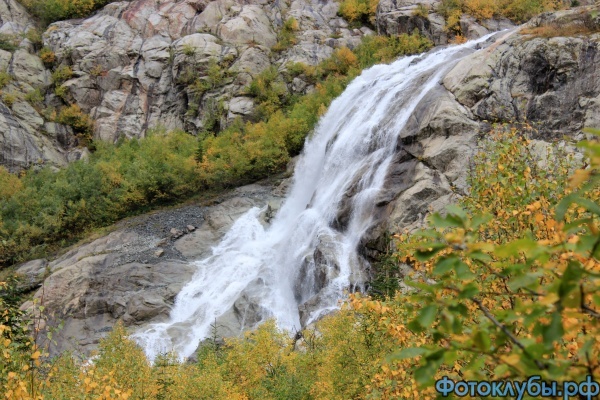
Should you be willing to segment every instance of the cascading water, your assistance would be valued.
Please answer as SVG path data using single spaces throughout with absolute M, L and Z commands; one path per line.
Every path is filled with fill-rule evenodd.
M 480 40 L 435 51 L 423 56 L 404 57 L 390 65 L 377 65 L 365 71 L 351 83 L 340 97 L 333 102 L 308 141 L 295 169 L 292 188 L 269 228 L 265 229 L 260 221 L 261 210 L 255 207 L 237 220 L 210 257 L 197 262 L 198 269 L 191 281 L 179 293 L 167 322 L 150 324 L 131 336 L 143 347 L 151 360 L 160 353 L 175 351 L 182 359 L 193 354 L 200 341 L 210 335 L 211 324 L 230 309 L 243 292 L 251 286 L 253 299 L 260 305 L 264 317 L 274 317 L 281 328 L 292 329 L 300 327 L 299 305 L 309 301 L 313 306 L 302 321 L 307 324 L 335 307 L 346 289 L 363 285 L 361 262 L 357 249 L 360 239 L 374 223 L 372 213 L 378 195 L 383 187 L 387 172 L 396 151 L 397 137 L 418 104 L 450 68 L 489 37 Z M 340 221 L 340 205 L 347 207 L 345 221 Z

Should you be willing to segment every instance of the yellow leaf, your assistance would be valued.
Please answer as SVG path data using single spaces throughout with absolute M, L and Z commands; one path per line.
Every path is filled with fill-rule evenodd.
M 581 169 L 575 171 L 570 180 L 569 185 L 570 188 L 575 188 L 579 187 L 582 183 L 587 181 L 589 179 L 591 172 L 591 170 L 581 170 Z
M 41 354 L 40 351 L 38 351 L 34 352 L 31 356 L 31 359 L 36 360 L 40 357 Z
M 558 295 L 555 293 L 551 293 L 547 295 L 540 298 L 539 303 L 543 305 L 548 305 L 556 303 L 559 299 Z
M 519 355 L 517 354 L 512 354 L 508 356 L 502 356 L 501 358 L 506 364 L 511 365 L 516 365 L 520 363 L 521 359 Z

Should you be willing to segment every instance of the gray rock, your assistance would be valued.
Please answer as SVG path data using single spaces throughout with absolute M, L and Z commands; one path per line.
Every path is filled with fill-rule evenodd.
M 210 253 L 210 247 L 216 244 L 238 216 L 254 206 L 262 207 L 274 199 L 269 185 L 253 184 L 225 194 L 215 200 L 216 205 L 201 207 L 196 205 L 161 211 L 123 222 L 111 233 L 88 243 L 79 244 L 55 260 L 35 260 L 22 265 L 17 270 L 32 288 L 44 282 L 33 298 L 44 302 L 47 324 L 54 325 L 63 320 L 65 327 L 54 335 L 56 342 L 50 349 L 52 355 L 68 349 L 87 357 L 117 321 L 121 321 L 127 326 L 136 326 L 152 321 L 159 321 L 167 317 L 176 295 L 191 278 L 197 267 L 191 261 Z M 218 332 L 228 336 L 238 334 L 244 329 L 252 328 L 265 316 L 254 293 L 258 281 L 249 285 L 227 314 L 220 318 L 219 324 L 225 327 Z M 173 226 L 186 226 L 190 233 L 174 241 L 163 239 Z M 21 308 L 26 309 L 32 306 L 32 302 L 27 302 Z M 178 234 L 183 231 L 173 228 Z

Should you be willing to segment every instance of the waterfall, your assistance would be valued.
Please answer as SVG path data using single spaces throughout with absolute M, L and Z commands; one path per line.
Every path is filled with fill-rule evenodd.
M 209 336 L 212 323 L 231 308 L 244 292 L 259 305 L 263 318 L 275 318 L 279 326 L 286 329 L 299 329 L 301 325 L 299 306 L 305 310 L 302 316 L 302 325 L 308 324 L 337 306 L 345 290 L 360 289 L 364 282 L 362 274 L 364 264 L 357 252 L 360 239 L 374 223 L 373 210 L 397 148 L 398 135 L 421 100 L 460 59 L 472 52 L 490 36 L 466 44 L 435 50 L 425 55 L 404 57 L 389 65 L 378 65 L 366 70 L 350 84 L 341 96 L 334 101 L 320 121 L 313 136 L 307 140 L 304 150 L 297 163 L 290 192 L 269 227 L 265 228 L 260 221 L 261 209 L 253 208 L 237 220 L 209 257 L 196 263 L 198 271 L 177 296 L 168 321 L 150 324 L 131 335 L 143 347 L 151 360 L 163 352 L 174 351 L 182 358 L 192 355 L 201 340 Z

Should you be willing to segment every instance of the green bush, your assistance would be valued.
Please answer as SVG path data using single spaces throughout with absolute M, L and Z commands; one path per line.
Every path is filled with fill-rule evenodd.
M 7 51 L 13 52 L 17 49 L 20 41 L 19 37 L 18 37 L 14 35 L 0 34 L 0 49 Z
M 97 151 L 90 156 L 89 161 L 78 161 L 57 172 L 47 168 L 37 171 L 29 170 L 19 181 L 19 189 L 0 197 L 0 264 L 14 263 L 57 245 L 62 241 L 76 239 L 86 232 L 98 227 L 104 226 L 126 216 L 147 210 L 150 206 L 168 203 L 197 193 L 200 187 L 198 170 L 194 157 L 196 138 L 181 132 L 166 133 L 156 132 L 141 140 L 126 140 L 118 146 L 104 143 L 96 143 Z
M 61 65 L 55 69 L 52 73 L 52 82 L 57 86 L 61 85 L 63 83 L 68 80 L 73 76 L 73 72 L 71 68 L 71 67 L 65 65 Z
M 74 18 L 81 18 L 89 16 L 92 12 L 100 8 L 109 3 L 109 0 L 21 0 L 20 2 L 26 7 L 28 11 L 40 20 L 42 24 L 47 25 L 56 21 Z
M 292 17 L 286 20 L 282 28 L 279 32 L 277 38 L 277 43 L 271 49 L 276 52 L 280 52 L 286 50 L 298 42 L 295 36 L 295 32 L 299 29 L 298 21 Z

